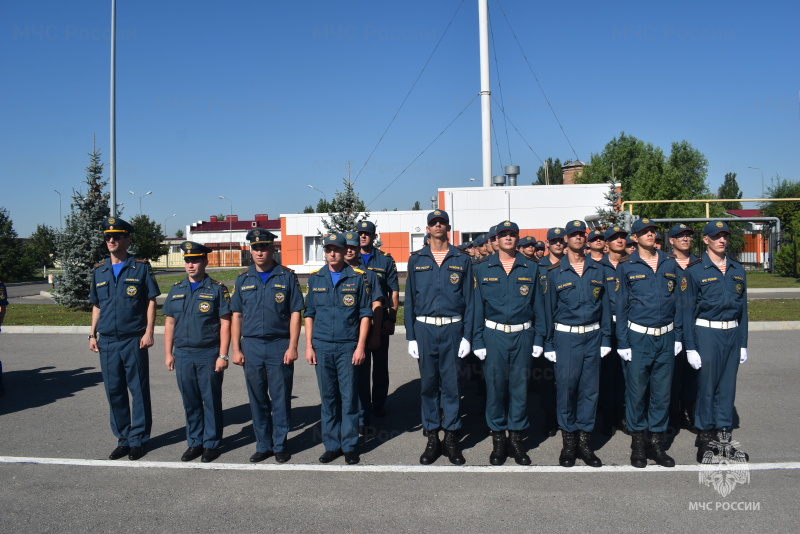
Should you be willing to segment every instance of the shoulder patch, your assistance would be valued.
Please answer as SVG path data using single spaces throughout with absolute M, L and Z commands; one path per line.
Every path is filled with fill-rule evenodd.
M 237 274 L 237 276 L 240 276 L 244 274 L 248 271 L 249 268 L 246 268 L 244 269 Z

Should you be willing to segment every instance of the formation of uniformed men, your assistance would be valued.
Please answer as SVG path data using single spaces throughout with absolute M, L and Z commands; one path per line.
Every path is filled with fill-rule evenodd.
M 591 446 L 596 420 L 631 434 L 631 465 L 644 468 L 650 460 L 669 468 L 676 463 L 665 451 L 664 436 L 668 428 L 686 428 L 698 433 L 697 462 L 750 459 L 731 442 L 737 367 L 747 359 L 747 302 L 745 269 L 725 255 L 730 232 L 726 223 L 712 220 L 702 229 L 706 250 L 700 259 L 689 253 L 693 230 L 680 223 L 668 232 L 673 255 L 657 248 L 657 228 L 648 218 L 635 221 L 630 237 L 621 227 L 589 231 L 580 219 L 548 230 L 546 243 L 519 235 L 518 224 L 505 220 L 459 249 L 449 242 L 450 223 L 447 211 L 435 210 L 427 216 L 428 243 L 409 257 L 405 302 L 405 321 L 409 355 L 418 360 L 421 389 L 421 421 L 426 444 L 419 463 L 432 464 L 442 455 L 457 466 L 466 463 L 460 444 L 460 360 L 473 353 L 482 362 L 486 397 L 486 422 L 492 437 L 491 465 L 501 465 L 511 456 L 519 465 L 531 465 L 523 437 L 530 424 L 527 402 L 530 379 L 538 374 L 544 433 L 554 437 L 560 428 L 563 442 L 558 464 L 571 468 L 578 458 L 593 468 L 603 465 Z M 172 287 L 165 303 L 165 365 L 175 372 L 185 412 L 188 447 L 181 460 L 211 462 L 219 456 L 222 436 L 222 381 L 229 360 L 244 368 L 256 442 L 253 463 L 273 457 L 282 464 L 291 458 L 286 442 L 290 425 L 293 375 L 304 311 L 307 362 L 315 367 L 320 394 L 323 453 L 319 461 L 327 464 L 343 455 L 347 464 L 359 463 L 359 435 L 369 430 L 370 416 L 384 416 L 388 387 L 388 338 L 392 333 L 399 304 L 397 274 L 393 257 L 374 247 L 376 227 L 368 220 L 351 232 L 324 235 L 325 266 L 310 274 L 305 302 L 295 273 L 274 261 L 274 234 L 257 228 L 248 232 L 253 265 L 239 273 L 232 294 L 206 274 L 209 248 L 189 240 L 182 243 L 186 277 Z M 152 346 L 157 290 L 149 265 L 126 254 L 133 228 L 121 219 L 108 217 L 102 226 L 110 258 L 93 269 L 90 300 L 93 308 L 89 349 L 99 353 L 117 447 L 109 457 L 137 459 L 144 456 L 152 422 L 147 349 Z M 5 311 L 5 288 L 0 283 L 0 313 Z

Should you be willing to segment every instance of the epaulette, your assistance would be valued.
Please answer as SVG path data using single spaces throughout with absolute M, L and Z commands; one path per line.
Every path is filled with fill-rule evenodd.
M 362 270 L 358 268 L 354 267 L 353 266 L 353 271 L 359 274 L 365 274 L 365 271 Z
M 622 258 L 618 261 L 618 264 L 627 261 L 629 261 L 630 257 L 628 254 L 627 256 L 626 256 Z
M 558 267 L 560 266 L 560 261 L 549 266 L 548 267 L 547 269 L 548 271 Z
M 411 255 L 417 255 L 422 251 L 420 250 L 416 250 L 418 251 L 414 251 L 409 254 Z
M 219 286 L 226 287 L 222 282 L 212 279 L 211 278 L 211 283 Z
M 249 268 L 246 268 L 244 269 L 237 274 L 237 276 L 240 276 L 244 274 L 248 271 Z
M 687 268 L 701 262 L 702 260 L 701 258 L 697 258 L 697 259 L 687 264 Z
M 391 257 L 391 254 L 382 250 L 378 249 L 378 254 L 385 256 Z
M 488 261 L 488 260 L 490 256 L 484 256 L 474 261 L 473 264 L 474 265 L 482 263 Z
M 94 268 L 98 268 L 103 266 L 105 264 L 104 260 L 103 262 L 98 263 L 94 265 Z
M 316 269 L 311 271 L 310 274 L 314 274 L 318 273 L 321 269 L 320 267 L 320 269 Z
M 183 281 L 181 280 L 178 281 L 173 284 L 173 286 L 177 286 L 181 284 L 180 283 Z
M 135 259 L 135 262 L 139 263 L 148 264 L 148 265 L 150 264 L 149 260 L 141 259 Z
M 285 266 L 281 265 L 282 269 L 287 272 L 290 273 L 294 274 L 295 272 L 294 270 Z
M 667 257 L 669 258 L 676 259 L 676 255 L 673 253 L 667 253 Z

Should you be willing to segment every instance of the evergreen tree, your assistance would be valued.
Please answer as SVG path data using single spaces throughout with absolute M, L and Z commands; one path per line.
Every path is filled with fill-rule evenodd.
M 129 253 L 139 259 L 151 261 L 156 261 L 162 256 L 168 253 L 170 245 L 162 244 L 163 236 L 161 226 L 151 219 L 146 215 L 136 215 L 129 221 L 135 230 L 131 235 L 131 242 Z
M 741 199 L 743 195 L 739 188 L 736 178 L 737 174 L 730 172 L 725 174 L 724 181 L 718 190 L 717 197 L 721 199 Z M 725 210 L 741 210 L 742 206 L 741 202 L 724 202 L 722 204 Z
M 618 184 L 609 181 L 609 191 L 603 195 L 607 201 L 606 207 L 597 207 L 597 212 L 600 217 L 599 223 L 604 228 L 608 228 L 617 225 L 623 226 L 624 222 L 624 218 L 621 209 L 622 195 Z
M 33 272 L 33 264 L 24 257 L 22 243 L 13 227 L 13 222 L 10 217 L 8 211 L 4 208 L 0 206 L 0 281 L 7 282 L 12 282 L 28 280 L 32 278 Z
M 369 213 L 365 205 L 354 190 L 353 185 L 349 178 L 343 178 L 344 192 L 336 191 L 334 199 L 329 204 L 329 219 L 322 219 L 322 223 L 328 233 L 339 233 L 354 230 L 358 221 L 368 219 Z
M 55 228 L 40 224 L 30 237 L 24 248 L 25 257 L 37 268 L 43 266 L 50 268 L 54 267 L 54 261 L 57 257 L 57 252 L 56 248 L 58 239 L 58 233 Z
M 417 211 L 421 210 L 421 206 L 420 201 L 415 201 L 415 202 L 412 208 L 413 211 Z
M 184 237 L 184 233 L 182 229 L 178 229 L 175 233 L 175 237 L 179 239 L 183 239 Z
M 58 256 L 64 273 L 57 280 L 53 296 L 56 303 L 71 309 L 88 310 L 92 307 L 88 300 L 94 264 L 102 262 L 108 254 L 101 229 L 103 220 L 110 215 L 109 201 L 111 195 L 103 191 L 108 181 L 102 178 L 103 166 L 100 162 L 100 152 L 96 147 L 90 155 L 90 162 L 86 169 L 86 193 L 73 192 L 70 214 L 66 217 L 64 229 L 58 243 Z
M 537 180 L 531 185 L 563 185 L 563 171 L 562 164 L 557 157 L 554 161 L 552 158 L 548 158 L 543 166 L 542 164 L 537 171 Z

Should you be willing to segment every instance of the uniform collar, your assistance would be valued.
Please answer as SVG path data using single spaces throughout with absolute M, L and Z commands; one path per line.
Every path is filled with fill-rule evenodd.
M 448 250 L 443 261 L 452 256 L 455 256 L 461 253 L 459 250 L 451 244 L 448 244 Z M 433 254 L 429 246 L 425 246 L 420 252 L 421 255 L 426 255 L 432 259 L 434 259 Z
M 702 264 L 704 268 L 718 268 L 714 262 L 710 258 L 706 250 L 702 255 Z M 726 273 L 728 269 L 737 269 L 737 264 L 726 255 Z
M 514 263 L 512 265 L 512 271 L 515 266 L 520 265 L 524 267 L 528 266 L 528 261 L 533 261 L 527 259 L 521 252 L 517 252 L 514 259 Z M 496 252 L 489 256 L 488 263 L 490 267 L 499 266 L 503 266 L 499 258 L 499 254 L 500 253 Z
M 205 288 L 210 287 L 211 283 L 211 277 L 206 272 L 204 279 L 199 282 L 198 288 Z M 183 287 L 190 287 L 191 282 L 189 280 L 187 275 L 178 286 Z
M 275 275 L 284 272 L 280 263 L 274 262 L 273 266 L 272 275 Z M 259 277 L 259 271 L 256 270 L 255 263 L 248 268 L 247 276 L 252 276 Z
M 126 260 L 122 262 L 123 267 L 128 267 L 135 268 L 135 259 L 132 255 L 128 254 Z M 113 264 L 111 262 L 111 257 L 106 258 L 104 268 L 113 268 Z
M 647 265 L 647 264 L 641 257 L 638 248 L 629 256 L 629 261 L 633 263 L 638 262 Z M 661 250 L 656 249 L 657 265 L 659 265 L 667 259 L 667 255 Z

